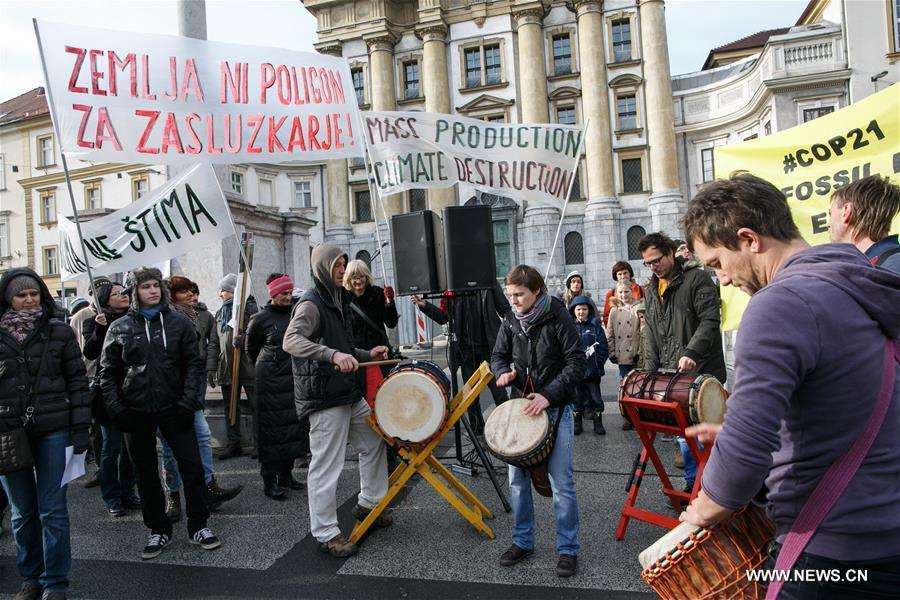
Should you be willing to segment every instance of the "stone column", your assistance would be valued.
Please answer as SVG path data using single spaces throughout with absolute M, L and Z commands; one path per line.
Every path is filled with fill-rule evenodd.
M 530 7 L 515 13 L 518 35 L 518 50 L 519 72 L 522 112 L 522 121 L 528 123 L 548 123 L 549 119 L 546 64 L 542 26 L 542 20 L 544 15 L 543 6 L 539 3 L 534 7 Z
M 446 43 L 447 27 L 442 23 L 433 23 L 419 29 L 416 34 L 422 39 L 424 48 L 422 82 L 424 87 L 425 101 L 425 108 L 426 112 L 445 113 L 451 113 L 451 98 L 450 93 L 449 72 L 446 53 Z M 456 185 L 448 188 L 427 190 L 428 204 L 431 210 L 440 213 L 441 209 L 448 206 L 455 206 L 457 202 Z
M 644 92 L 646 108 L 646 126 L 649 147 L 651 183 L 651 193 L 649 204 L 653 229 L 666 231 L 672 234 L 678 234 L 678 217 L 684 212 L 685 206 L 679 187 L 677 168 L 677 159 L 670 71 L 663 0 L 640 0 L 641 43 L 645 82 Z
M 365 39 L 369 52 L 369 70 L 371 82 L 371 105 L 373 111 L 396 111 L 396 95 L 394 69 L 394 46 L 396 42 L 396 38 L 390 31 L 370 38 Z M 402 196 L 399 194 L 383 197 L 384 208 L 389 218 L 392 214 L 399 214 L 403 212 Z M 377 198 L 373 198 L 373 210 L 380 214 Z
M 347 165 L 346 159 L 334 159 L 326 162 L 327 189 L 322 191 L 325 195 L 325 207 L 323 207 L 323 217 L 326 221 L 325 235 L 327 241 L 341 242 L 352 236 L 352 227 L 350 223 L 349 191 Z M 342 46 L 340 42 L 328 42 L 327 45 L 316 46 L 319 53 L 342 57 Z

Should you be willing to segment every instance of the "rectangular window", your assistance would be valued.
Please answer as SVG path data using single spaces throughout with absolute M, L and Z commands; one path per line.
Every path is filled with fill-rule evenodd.
M 486 85 L 497 84 L 501 82 L 501 70 L 500 45 L 484 46 Z
M 369 222 L 373 220 L 370 194 L 368 190 L 363 190 L 354 192 L 355 222 Z
M 494 241 L 493 248 L 495 256 L 495 274 L 498 279 L 504 278 L 514 265 L 512 259 L 512 246 L 510 238 L 509 220 L 497 220 L 493 222 L 493 235 Z
M 572 105 L 567 107 L 558 107 L 556 113 L 557 119 L 557 123 L 561 124 L 572 125 L 576 124 L 575 108 Z
M 243 196 L 244 175 L 240 172 L 236 171 L 231 171 L 230 175 L 231 181 L 231 186 L 233 191 L 239 195 Z
M 806 109 L 803 110 L 803 122 L 805 123 L 830 113 L 834 112 L 835 109 L 834 106 L 822 106 L 822 107 Z
M 140 200 L 143 196 L 147 194 L 149 190 L 149 181 L 148 176 L 144 175 L 133 178 L 132 183 L 132 192 L 133 202 Z
M 900 0 L 894 0 L 893 5 L 893 13 L 891 25 L 893 34 L 892 37 L 894 45 L 893 50 L 894 53 L 900 53 Z
M 630 26 L 630 20 L 624 20 L 612 21 L 612 31 L 614 60 L 616 63 L 629 61 L 632 57 L 631 48 L 632 42 Z
M 55 198 L 55 193 L 51 191 L 40 193 L 40 224 L 51 224 L 57 222 Z
M 260 179 L 259 184 L 259 205 L 264 206 L 273 206 L 273 185 L 271 180 Z
M 0 222 L 0 258 L 10 256 L 9 233 L 9 226 L 8 222 Z
M 296 181 L 293 183 L 294 193 L 293 208 L 312 208 L 312 202 L 311 181 Z
M 486 122 L 495 123 L 506 123 L 505 115 L 489 115 L 491 116 L 486 116 L 482 119 Z
M 43 167 L 50 166 L 56 163 L 54 161 L 53 136 L 49 135 L 47 136 L 37 137 L 38 161 L 38 166 Z
M 714 174 L 714 148 L 706 148 L 701 150 L 702 180 L 704 183 L 713 181 L 715 177 Z
M 563 75 L 572 73 L 571 48 L 570 34 L 567 33 L 563 34 L 552 36 L 552 45 L 554 72 L 555 75 Z
M 362 67 L 351 69 L 351 75 L 354 89 L 358 103 L 359 104 L 365 104 L 364 97 L 365 99 L 364 90 L 364 72 Z
M 44 275 L 47 276 L 59 274 L 58 269 L 57 250 L 56 246 L 43 248 L 44 262 Z
M 582 199 L 580 180 L 579 174 L 577 171 L 574 175 L 574 179 L 572 183 L 571 192 L 569 196 L 570 200 L 578 200 Z
M 635 158 L 631 159 L 623 159 L 621 162 L 622 166 L 623 190 L 624 193 L 639 193 L 643 191 L 643 182 L 641 158 Z
M 637 108 L 635 95 L 617 96 L 617 104 L 618 130 L 632 130 L 638 128 L 637 119 Z
M 465 69 L 465 87 L 477 87 L 481 86 L 481 48 L 471 48 L 464 51 Z
M 427 206 L 426 195 L 426 190 L 419 188 L 409 190 L 409 212 L 416 212 L 426 210 Z
M 101 185 L 99 182 L 88 184 L 85 185 L 85 210 L 98 210 L 102 208 Z
M 764 130 L 766 136 L 767 136 L 771 135 L 772 131 L 771 124 L 770 120 L 765 123 Z
M 404 97 L 407 99 L 419 98 L 419 63 L 416 61 L 403 62 L 404 82 Z
M 0 154 L 0 190 L 6 190 L 6 177 L 5 173 L 6 171 L 5 156 L 2 154 Z

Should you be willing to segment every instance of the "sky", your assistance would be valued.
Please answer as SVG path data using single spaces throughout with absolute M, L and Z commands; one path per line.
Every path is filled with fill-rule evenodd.
M 177 34 L 177 4 L 169 0 L 150 0 L 90 1 L 0 0 L 0 100 L 6 100 L 44 84 L 31 19 L 35 18 L 71 24 L 138 32 Z M 671 73 L 678 74 L 699 70 L 710 49 L 733 41 L 762 30 L 793 25 L 807 4 L 807 0 L 668 0 L 666 4 Z M 310 51 L 315 40 L 315 20 L 303 7 L 299 0 L 207 0 L 207 38 L 213 40 Z

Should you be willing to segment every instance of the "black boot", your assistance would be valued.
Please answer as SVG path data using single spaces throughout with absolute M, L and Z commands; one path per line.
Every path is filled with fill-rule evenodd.
M 573 412 L 574 426 L 574 435 L 580 435 L 583 431 L 583 420 L 581 412 L 575 411 L 577 412 Z
M 288 488 L 292 490 L 299 490 L 304 488 L 304 484 L 300 481 L 296 480 L 290 472 L 285 473 L 281 474 L 277 477 L 277 482 L 278 486 L 284 488 Z
M 206 492 L 206 501 L 210 511 L 218 510 L 222 504 L 235 498 L 243 489 L 243 485 L 238 485 L 232 488 L 221 488 L 214 477 L 207 485 Z
M 602 420 L 602 414 L 598 412 L 594 414 L 593 425 L 594 433 L 598 435 L 605 435 L 606 433 Z
M 264 495 L 274 500 L 287 500 L 287 492 L 285 489 L 278 485 L 277 480 L 275 475 L 267 475 L 263 477 L 264 481 Z
M 214 453 L 216 457 L 221 460 L 224 460 L 240 456 L 243 454 L 242 446 L 238 443 L 234 444 L 229 443 L 226 447 L 217 449 Z

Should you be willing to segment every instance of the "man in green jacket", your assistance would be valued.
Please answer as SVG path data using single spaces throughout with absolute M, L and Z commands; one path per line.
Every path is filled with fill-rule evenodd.
M 643 337 L 643 350 L 644 370 L 651 371 L 666 369 L 692 373 L 712 375 L 724 384 L 727 375 L 721 338 L 721 305 L 717 287 L 698 261 L 685 262 L 683 258 L 675 255 L 676 243 L 662 232 L 644 235 L 637 246 L 646 267 L 650 268 L 653 273 L 646 290 L 645 303 L 646 330 Z M 697 465 L 683 438 L 679 436 L 678 441 L 685 471 L 686 491 L 692 489 L 696 475 Z

